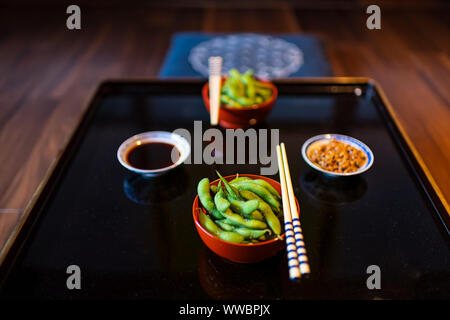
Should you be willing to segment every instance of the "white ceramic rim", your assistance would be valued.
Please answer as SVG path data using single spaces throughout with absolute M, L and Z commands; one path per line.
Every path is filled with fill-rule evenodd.
M 153 175 L 162 173 L 173 169 L 181 164 L 186 160 L 190 153 L 191 148 L 189 142 L 183 137 L 173 132 L 161 131 L 149 131 L 132 136 L 123 142 L 119 147 L 117 153 L 117 157 L 122 166 L 134 172 L 144 174 Z M 175 146 L 180 153 L 179 159 L 172 165 L 162 168 L 149 170 L 141 169 L 132 166 L 127 163 L 125 157 L 128 150 L 135 145 L 137 141 L 141 141 L 142 143 L 159 142 L 171 144 Z
M 324 173 L 331 176 L 352 176 L 360 174 L 368 170 L 373 164 L 374 160 L 374 156 L 372 150 L 365 144 L 359 140 L 349 136 L 338 134 L 323 134 L 312 137 L 305 141 L 302 147 L 301 151 L 303 159 L 314 169 Z M 330 140 L 334 138 L 339 141 L 350 144 L 352 146 L 365 153 L 368 158 L 368 162 L 361 168 L 357 171 L 352 172 L 348 173 L 338 173 L 325 170 L 315 164 L 308 158 L 307 153 L 308 148 L 310 147 L 312 143 L 322 140 Z

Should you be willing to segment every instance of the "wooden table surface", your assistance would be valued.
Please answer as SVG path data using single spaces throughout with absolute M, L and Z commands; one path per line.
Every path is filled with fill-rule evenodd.
M 445 4 L 405 7 L 382 7 L 382 29 L 372 31 L 365 28 L 365 6 L 327 8 L 319 7 L 293 7 L 287 2 L 277 7 L 270 5 L 260 8 L 199 6 L 183 7 L 172 6 L 168 8 L 144 6 L 130 9 L 113 7 L 82 7 L 82 30 L 70 32 L 65 25 L 66 16 L 65 7 L 2 7 L 0 11 L 0 151 L 1 172 L 0 177 L 0 249 L 4 245 L 55 157 L 61 152 L 65 140 L 74 127 L 96 86 L 105 78 L 143 78 L 156 77 L 174 32 L 183 31 L 284 33 L 288 32 L 313 33 L 323 38 L 335 76 L 364 76 L 376 79 L 384 90 L 409 138 L 419 153 L 444 199 L 450 201 L 450 68 L 449 7 Z

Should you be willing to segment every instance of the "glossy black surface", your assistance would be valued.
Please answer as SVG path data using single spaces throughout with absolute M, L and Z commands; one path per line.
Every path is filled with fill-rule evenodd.
M 107 84 L 99 91 L 87 116 L 87 127 L 81 126 L 80 144 L 72 144 L 74 155 L 68 160 L 60 179 L 42 209 L 38 220 L 2 289 L 2 298 L 49 298 L 72 299 L 80 298 L 221 299 L 380 298 L 384 299 L 409 298 L 449 297 L 450 277 L 449 238 L 432 205 L 393 139 L 381 115 L 383 108 L 374 89 L 362 84 L 362 96 L 355 96 L 352 85 L 333 86 L 300 84 L 280 85 L 280 95 L 274 109 L 261 128 L 279 129 L 280 140 L 286 143 L 295 192 L 300 202 L 302 223 L 312 271 L 311 277 L 298 283 L 290 283 L 288 276 L 285 251 L 262 263 L 246 265 L 229 262 L 217 256 L 203 245 L 194 227 L 191 209 L 198 181 L 205 176 L 215 179 L 215 169 L 228 176 L 237 172 L 259 174 L 261 165 L 185 165 L 167 175 L 153 179 L 143 178 L 124 169 L 117 160 L 116 151 L 122 141 L 135 134 L 146 131 L 185 128 L 193 132 L 193 120 L 203 120 L 203 130 L 209 129 L 209 118 L 200 96 L 201 82 L 166 84 L 152 83 Z M 300 156 L 300 148 L 305 140 L 314 135 L 331 132 L 349 135 L 361 140 L 372 149 L 375 159 L 373 167 L 364 175 L 350 179 L 329 179 L 310 169 Z M 66 289 L 66 268 L 73 264 L 80 266 L 82 273 L 82 290 Z M 381 290 L 368 290 L 366 268 L 377 264 L 381 270 Z

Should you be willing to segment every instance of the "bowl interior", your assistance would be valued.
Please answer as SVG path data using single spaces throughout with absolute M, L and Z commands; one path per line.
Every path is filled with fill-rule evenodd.
M 282 240 L 275 238 L 261 242 L 250 244 L 243 244 L 228 242 L 221 239 L 215 236 L 210 233 L 200 224 L 198 216 L 198 209 L 205 211 L 205 210 L 200 203 L 197 195 L 194 201 L 193 208 L 193 213 L 194 221 L 198 228 L 199 228 L 205 233 L 216 241 L 218 241 L 228 245 L 243 247 L 250 247 L 248 248 L 266 245 Z M 263 176 L 248 174 L 239 174 L 239 177 L 248 177 L 252 179 L 263 179 L 269 183 L 281 194 L 281 188 L 280 183 L 272 179 Z M 232 179 L 236 178 L 236 175 L 230 175 L 230 176 L 223 177 L 228 181 L 232 180 Z M 218 185 L 220 178 L 211 182 L 210 181 L 210 185 Z M 280 239 L 284 239 L 285 233 L 280 235 Z M 297 208 L 299 205 L 297 199 L 296 200 Z
M 328 175 L 333 176 L 352 176 L 360 174 L 368 170 L 373 164 L 374 158 L 373 154 L 371 150 L 367 145 L 360 141 L 352 137 L 338 134 L 321 134 L 313 137 L 309 139 L 303 144 L 302 149 L 302 156 L 307 163 L 314 169 L 322 172 Z M 359 170 L 352 172 L 344 173 L 328 171 L 320 167 L 311 161 L 308 156 L 308 150 L 312 147 L 317 147 L 327 143 L 333 139 L 348 144 L 357 149 L 361 151 L 366 155 L 367 159 L 366 163 Z
M 221 103 L 220 107 L 229 111 L 234 112 L 240 113 L 252 110 L 268 108 L 272 107 L 273 103 L 277 97 L 278 93 L 277 87 L 271 82 L 267 80 L 257 78 L 257 80 L 263 82 L 267 84 L 271 87 L 272 92 L 272 96 L 267 100 L 262 103 L 246 107 L 240 108 L 236 108 L 230 107 Z M 202 90 L 202 95 L 209 110 L 209 84 L 210 83 L 206 82 Z M 222 83 L 226 78 L 227 77 L 222 77 Z
M 190 153 L 190 144 L 185 138 L 175 133 L 163 131 L 151 131 L 135 135 L 129 138 L 122 143 L 118 149 L 117 153 L 117 157 L 122 166 L 123 166 L 129 170 L 139 173 L 149 175 L 162 173 L 172 169 L 180 165 L 186 160 Z M 127 161 L 126 156 L 129 150 L 137 145 L 154 142 L 166 143 L 174 146 L 178 150 L 179 154 L 178 160 L 171 165 L 166 167 L 148 170 L 134 167 Z

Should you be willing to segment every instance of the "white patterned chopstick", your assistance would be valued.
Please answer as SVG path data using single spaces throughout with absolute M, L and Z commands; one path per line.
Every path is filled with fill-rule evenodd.
M 210 111 L 210 121 L 211 125 L 217 125 L 219 120 L 220 96 L 221 87 L 222 65 L 222 57 L 218 56 L 214 57 L 209 57 L 209 89 Z
M 289 274 L 290 279 L 294 281 L 299 279 L 301 275 L 299 267 L 299 263 L 293 228 L 291 215 L 290 204 L 288 197 L 288 192 L 286 182 L 285 172 L 282 157 L 281 149 L 278 144 L 276 148 L 277 153 L 278 165 L 280 178 L 280 182 L 282 194 L 282 199 L 284 219 L 285 226 L 287 258 L 288 262 Z
M 290 206 L 293 229 L 296 245 L 297 253 L 300 269 L 301 274 L 305 275 L 310 273 L 310 268 L 309 264 L 303 235 L 300 221 L 299 216 L 299 212 L 297 206 L 295 202 L 295 197 L 293 189 L 291 177 L 288 163 L 286 151 L 284 143 L 281 143 L 281 151 L 283 163 L 283 167 L 285 171 L 285 176 Z

